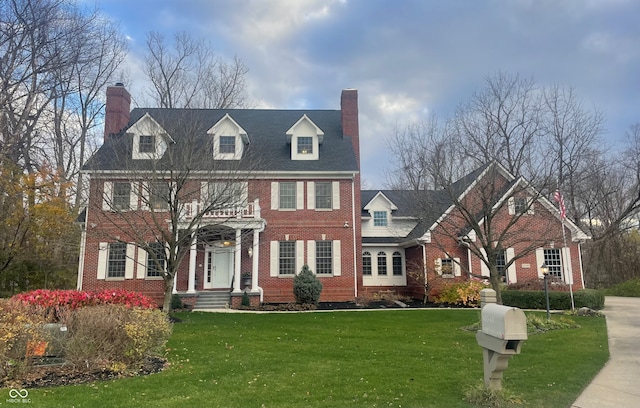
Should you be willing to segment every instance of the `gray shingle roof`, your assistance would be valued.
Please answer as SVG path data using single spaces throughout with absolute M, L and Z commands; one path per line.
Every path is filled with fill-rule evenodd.
M 358 168 L 351 139 L 343 136 L 340 110 L 275 110 L 253 109 L 147 109 L 137 108 L 132 111 L 128 128 L 147 113 L 163 127 L 175 142 L 168 149 L 185 149 L 185 140 L 193 139 L 200 150 L 211 152 L 211 135 L 205 132 L 227 114 L 247 132 L 250 143 L 243 158 L 239 161 L 227 160 L 214 163 L 212 152 L 209 160 L 199 160 L 199 163 L 189 163 L 196 170 L 211 170 L 213 165 L 217 170 L 225 168 L 256 171 L 327 172 L 357 172 Z M 86 164 L 85 170 L 151 169 L 152 160 L 131 160 L 132 136 L 125 130 L 119 134 L 111 136 Z M 305 114 L 324 132 L 324 139 L 319 148 L 319 160 L 291 160 L 291 147 L 287 142 L 285 132 Z

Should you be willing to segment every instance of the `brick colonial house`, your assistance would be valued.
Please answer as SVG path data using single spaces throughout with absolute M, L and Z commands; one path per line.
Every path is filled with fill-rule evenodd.
M 489 276 L 489 270 L 483 259 L 487 259 L 486 242 L 500 239 L 501 246 L 496 249 L 496 262 L 501 281 L 508 284 L 543 278 L 542 265 L 547 266 L 549 275 L 556 281 L 572 284 L 575 289 L 584 289 L 584 284 L 580 244 L 590 238 L 568 218 L 564 220 L 564 235 L 560 212 L 556 206 L 530 186 L 524 179 L 515 177 L 499 164 L 494 162 L 479 168 L 457 181 L 448 189 L 416 193 L 397 190 L 362 190 L 363 294 L 385 290 L 398 291 L 417 298 L 424 296 L 423 282 L 416 275 L 430 283 L 431 290 L 437 290 L 438 283 L 474 279 L 486 280 Z M 482 207 L 491 208 L 491 216 L 485 217 Z
M 589 237 L 568 221 L 569 247 L 562 250 L 562 227 L 557 209 L 543 197 L 521 197 L 527 190 L 514 189 L 525 181 L 517 180 L 498 164 L 487 165 L 456 182 L 449 191 L 432 191 L 419 198 L 405 191 L 361 190 L 357 90 L 342 90 L 340 110 L 171 109 L 130 109 L 130 95 L 121 84 L 107 88 L 104 143 L 83 169 L 90 182 L 89 203 L 84 214 L 77 289 L 83 290 L 121 288 L 143 292 L 162 303 L 165 282 L 160 274 L 169 261 L 166 232 L 174 229 L 184 240 L 172 250 L 184 249 L 184 256 L 178 260 L 177 275 L 170 290 L 200 308 L 239 306 L 243 293 L 248 292 L 252 302 L 293 302 L 292 279 L 306 263 L 324 284 L 320 301 L 350 301 L 362 295 L 386 290 L 421 298 L 425 290 L 415 276 L 459 280 L 488 275 L 483 262 L 471 251 L 478 237 L 466 226 L 446 222 L 455 218 L 454 200 L 469 200 L 488 178 L 489 169 L 497 169 L 495 180 L 504 191 L 494 199 L 504 221 L 525 210 L 517 229 L 522 233 L 500 254 L 501 272 L 507 282 L 537 278 L 541 263 L 549 265 L 552 274 L 582 289 L 583 283 L 579 244 Z M 516 256 L 533 244 L 537 247 L 523 256 Z

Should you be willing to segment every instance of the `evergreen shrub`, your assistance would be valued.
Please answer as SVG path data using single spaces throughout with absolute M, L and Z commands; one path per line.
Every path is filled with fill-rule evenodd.
M 309 266 L 305 264 L 302 268 L 300 273 L 294 278 L 293 287 L 294 295 L 298 304 L 312 304 L 317 305 L 319 302 L 320 296 L 322 289 L 322 284 L 315 275 L 309 268 Z

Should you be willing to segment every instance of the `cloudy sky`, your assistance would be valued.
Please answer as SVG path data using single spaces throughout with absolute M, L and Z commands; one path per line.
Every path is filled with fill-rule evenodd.
M 390 164 L 384 141 L 397 125 L 402 126 L 433 113 L 442 119 L 451 115 L 457 105 L 483 86 L 485 78 L 500 71 L 532 78 L 541 86 L 556 84 L 573 86 L 587 108 L 596 107 L 605 114 L 605 140 L 610 144 L 620 143 L 627 128 L 640 120 L 638 108 L 640 93 L 640 2 L 636 0 L 186 0 L 102 0 L 99 6 L 103 13 L 118 23 L 128 39 L 130 53 L 127 61 L 132 97 L 142 96 L 143 78 L 140 72 L 147 32 L 152 30 L 171 35 L 178 31 L 186 31 L 196 38 L 208 38 L 220 55 L 231 59 L 235 54 L 249 67 L 248 91 L 256 107 L 284 109 L 338 109 L 341 89 L 358 88 L 359 99 L 363 181 L 368 188 L 384 187 L 384 171 Z

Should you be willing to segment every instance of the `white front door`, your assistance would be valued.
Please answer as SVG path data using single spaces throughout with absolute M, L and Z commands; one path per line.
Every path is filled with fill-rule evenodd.
M 205 264 L 204 289 L 231 288 L 234 266 L 234 247 L 208 247 L 205 253 Z

